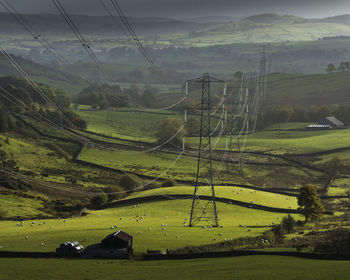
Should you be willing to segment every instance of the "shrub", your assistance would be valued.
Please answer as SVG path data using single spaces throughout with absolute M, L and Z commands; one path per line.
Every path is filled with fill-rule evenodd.
M 0 208 L 0 218 L 2 218 L 6 217 L 6 216 L 8 213 L 8 211 L 4 209 Z
M 289 214 L 288 216 L 284 217 L 283 218 L 281 223 L 282 229 L 286 231 L 287 233 L 291 233 L 293 230 L 296 224 L 296 222 L 294 218 Z
M 120 179 L 119 181 L 119 185 L 125 189 L 128 190 L 132 190 L 141 187 L 141 185 L 142 185 L 137 176 L 133 175 L 123 175 Z
M 101 193 L 101 194 L 95 196 L 90 199 L 90 202 L 93 207 L 98 207 L 96 208 L 100 207 L 105 204 L 108 200 L 108 198 L 106 194 L 105 193 Z
M 118 199 L 120 199 L 122 196 L 122 191 L 123 191 L 121 187 L 117 186 L 112 186 L 104 188 L 104 192 L 107 194 L 108 200 L 108 201 L 112 201 Z
M 161 185 L 161 187 L 171 187 L 176 185 L 176 182 L 174 180 L 168 179 L 164 181 Z

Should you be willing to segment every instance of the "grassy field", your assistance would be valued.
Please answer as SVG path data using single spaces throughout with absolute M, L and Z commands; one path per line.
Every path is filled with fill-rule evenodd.
M 315 131 L 262 131 L 248 136 L 246 148 L 247 151 L 263 151 L 278 154 L 290 154 L 311 153 L 323 151 L 327 151 L 333 149 L 345 147 L 349 147 L 350 130 L 346 129 L 341 130 Z M 217 149 L 225 149 L 226 139 L 221 138 L 217 145 Z M 191 138 L 186 141 L 192 146 L 195 147 L 198 142 L 198 138 Z
M 17 216 L 26 217 L 35 217 L 41 215 L 49 216 L 49 215 L 40 210 L 44 207 L 43 202 L 35 199 L 29 198 L 25 198 L 13 195 L 6 195 L 0 194 L 0 212 L 5 213 L 1 216 L 8 218 Z
M 206 244 L 247 236 L 255 236 L 267 230 L 273 222 L 278 223 L 283 216 L 283 214 L 251 209 L 217 202 L 221 228 L 204 229 L 199 226 L 190 228 L 184 226 L 185 218 L 189 218 L 190 209 L 192 200 L 170 200 L 172 201 L 156 202 L 91 212 L 88 216 L 63 220 L 48 220 L 46 225 L 42 221 L 36 220 L 34 226 L 30 226 L 31 221 L 25 221 L 24 227 L 17 227 L 15 222 L 0 222 L 0 243 L 4 250 L 19 251 L 53 251 L 60 243 L 70 240 L 79 240 L 84 246 L 97 243 L 107 235 L 116 230 L 109 228 L 115 225 L 134 236 L 134 253 L 139 254 L 149 249 L 181 248 L 187 245 L 197 245 Z M 167 224 L 166 229 L 162 231 L 162 224 Z M 144 220 L 137 221 L 142 215 Z M 40 246 L 43 241 L 44 246 Z
M 55 260 L 35 259 L 35 266 L 32 259 L 2 259 L 0 263 L 0 268 L 3 280 L 9 280 L 16 279 L 20 280 L 29 279 L 36 280 L 47 278 L 54 280 L 67 279 L 65 280 L 81 279 L 90 280 L 100 278 L 107 280 L 113 280 L 117 277 L 121 279 L 133 280 L 150 279 L 187 279 L 191 280 L 198 279 L 227 279 L 250 280 L 267 280 L 275 278 L 287 280 L 298 279 L 312 280 L 317 279 L 321 280 L 334 279 L 346 279 L 350 271 L 350 261 L 325 261 L 295 258 L 291 257 L 267 256 L 249 256 L 248 257 L 209 259 L 204 259 L 173 261 L 149 261 L 145 262 L 135 261 L 93 260 Z M 16 269 L 8 269 L 8 267 L 16 267 Z
M 289 208 L 295 209 L 298 207 L 297 202 L 297 198 L 292 196 L 281 195 L 273 193 L 262 191 L 254 191 L 254 190 L 237 187 L 225 186 L 215 186 L 215 193 L 217 197 L 227 198 L 244 202 L 267 206 L 271 207 L 282 208 Z M 178 186 L 174 187 L 160 188 L 146 191 L 138 192 L 134 193 L 127 197 L 128 199 L 131 198 L 141 197 L 155 195 L 164 195 L 185 194 L 192 195 L 194 191 L 194 188 L 189 186 Z M 201 187 L 199 193 L 201 195 L 211 195 L 211 189 L 208 187 Z

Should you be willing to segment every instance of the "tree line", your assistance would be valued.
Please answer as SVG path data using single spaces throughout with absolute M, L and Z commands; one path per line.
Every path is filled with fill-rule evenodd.
M 335 72 L 338 71 L 342 72 L 345 71 L 349 71 L 350 69 L 350 62 L 348 61 L 343 61 L 342 63 L 341 61 L 337 68 L 333 63 L 329 63 L 325 69 L 327 73 Z
M 11 131 L 20 126 L 18 122 L 13 119 L 12 114 L 24 114 L 40 118 L 44 121 L 48 119 L 58 125 L 67 125 L 66 121 L 62 120 L 60 113 L 50 107 L 46 100 L 42 97 L 24 80 L 14 77 L 0 77 L 0 86 L 5 90 L 0 90 L 0 132 L 4 132 Z M 70 101 L 66 92 L 56 89 L 44 84 L 38 83 L 37 85 L 55 105 L 57 107 L 63 112 L 68 119 L 78 127 L 82 129 L 86 128 L 86 122 L 70 109 Z
M 340 105 L 334 104 L 329 105 L 325 105 L 319 106 L 314 105 L 309 107 L 299 106 L 290 106 L 290 105 L 275 107 L 267 110 L 261 113 L 258 119 L 257 128 L 263 128 L 275 123 L 298 122 L 317 122 L 322 119 L 329 116 L 334 116 L 349 126 L 350 122 L 350 104 L 344 104 Z
M 138 87 L 136 85 L 132 85 L 128 88 L 123 89 L 118 85 L 97 84 L 93 84 L 82 90 L 80 93 L 79 92 L 77 103 L 84 105 L 92 105 L 93 108 L 102 110 L 111 107 L 132 107 L 136 106 L 148 108 L 155 108 L 158 103 L 155 93 L 157 93 L 157 89 L 150 87 L 146 87 L 143 91 Z

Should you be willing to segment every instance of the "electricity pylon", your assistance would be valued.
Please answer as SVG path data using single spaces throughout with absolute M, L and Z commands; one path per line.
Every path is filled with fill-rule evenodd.
M 201 95 L 200 116 L 201 120 L 198 153 L 197 168 L 195 188 L 193 198 L 189 226 L 191 227 L 200 222 L 206 222 L 215 227 L 218 227 L 218 217 L 215 198 L 214 182 L 212 164 L 211 119 L 212 110 L 211 101 L 211 84 L 214 83 L 226 83 L 225 82 L 209 76 L 206 72 L 202 77 L 192 80 L 187 81 L 186 87 L 188 90 L 188 84 L 195 83 L 200 83 L 202 92 Z M 204 187 L 208 187 L 209 186 L 211 190 L 211 200 L 201 200 L 200 194 L 199 190 Z M 225 86 L 225 92 L 226 90 L 226 84 Z

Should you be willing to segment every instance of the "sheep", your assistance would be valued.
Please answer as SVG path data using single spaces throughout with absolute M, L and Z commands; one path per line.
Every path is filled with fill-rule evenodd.
M 110 229 L 114 229 L 113 225 L 112 227 L 111 225 Z
M 165 216 L 165 219 L 168 219 L 168 216 Z
M 184 227 L 186 227 L 186 223 L 184 223 Z
M 29 237 L 27 236 L 25 236 L 26 241 Z
M 220 236 L 222 236 L 222 233 L 217 234 Z
M 180 236 L 176 235 L 176 239 L 178 239 L 178 237 Z
M 206 229 L 206 226 L 201 227 L 204 229 Z
M 150 228 L 149 226 L 148 231 L 151 231 L 151 227 Z
M 44 243 L 42 241 L 41 246 L 44 246 Z
M 139 235 L 143 233 L 141 232 L 140 230 Z
M 120 220 L 122 220 L 122 217 L 120 217 Z
M 216 238 L 214 238 L 213 241 L 216 241 Z

